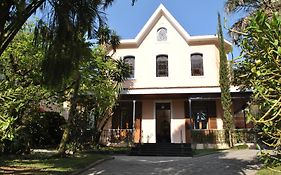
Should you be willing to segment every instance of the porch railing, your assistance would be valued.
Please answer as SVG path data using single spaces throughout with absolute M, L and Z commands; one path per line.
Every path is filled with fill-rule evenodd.
M 223 130 L 192 130 L 192 142 L 195 143 L 200 143 L 204 144 L 206 143 L 217 144 L 226 143 L 225 136 L 225 131 Z M 235 129 L 233 134 L 234 140 L 234 144 L 243 143 L 256 143 L 256 135 L 254 131 L 250 129 Z
M 100 139 L 100 143 L 104 144 L 105 145 L 111 145 L 128 146 L 133 144 L 134 140 L 134 130 L 132 129 L 110 129 L 102 131 L 102 133 Z M 209 130 L 205 129 L 203 130 L 192 130 L 192 143 L 207 144 L 221 144 L 226 143 L 225 136 L 225 130 L 214 130 L 216 129 Z M 256 134 L 254 130 L 248 129 L 235 129 L 233 134 L 234 140 L 234 144 L 245 143 L 256 143 Z
M 225 143 L 225 135 L 224 130 L 192 130 L 192 134 L 191 139 L 192 137 L 192 143 L 208 143 L 212 144 L 219 143 Z
M 100 138 L 100 142 L 103 144 L 107 145 L 120 144 L 120 145 L 125 144 L 126 146 L 133 143 L 134 134 L 134 130 L 132 129 L 110 129 L 106 130 L 103 130 Z

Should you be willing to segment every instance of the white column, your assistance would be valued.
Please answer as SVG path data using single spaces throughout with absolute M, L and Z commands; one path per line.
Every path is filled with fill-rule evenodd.
M 191 117 L 192 119 L 192 102 L 190 98 L 188 99 L 189 105 L 189 111 L 190 125 L 190 130 L 194 129 L 193 128 L 192 123 Z
M 133 131 L 135 128 L 135 118 L 136 110 L 135 112 L 136 108 L 136 100 L 133 100 L 133 117 L 132 115 L 133 119 L 133 124 L 132 122 L 133 127 L 132 125 Z

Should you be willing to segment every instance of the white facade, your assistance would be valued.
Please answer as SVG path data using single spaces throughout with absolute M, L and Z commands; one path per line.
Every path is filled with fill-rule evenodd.
M 219 44 L 218 37 L 214 35 L 198 36 L 190 36 L 176 20 L 167 10 L 163 5 L 160 5 L 142 29 L 135 39 L 121 40 L 120 46 L 114 54 L 114 58 L 119 59 L 127 56 L 134 57 L 134 77 L 127 80 L 124 84 L 124 90 L 122 94 L 129 99 L 137 97 L 142 104 L 141 127 L 141 141 L 144 143 L 153 143 L 157 142 L 157 127 L 156 104 L 163 102 L 169 104 L 169 108 L 170 114 L 169 118 L 170 130 L 170 142 L 175 143 L 184 143 L 188 142 L 187 129 L 187 120 L 185 103 L 187 98 L 193 94 L 220 94 L 219 81 L 219 51 L 218 46 Z M 191 65 L 191 54 L 201 54 L 203 57 L 203 76 L 192 76 Z M 161 77 L 157 77 L 156 71 L 156 58 L 160 55 L 164 55 L 168 57 L 168 76 Z M 221 108 L 216 98 L 215 104 L 218 104 L 216 109 L 217 113 L 215 120 L 217 129 L 222 129 Z M 224 41 L 226 51 L 230 51 L 231 45 L 228 41 Z M 159 36 L 158 30 L 165 28 L 167 33 L 164 32 L 163 36 Z M 231 92 L 237 92 L 237 89 L 232 87 Z

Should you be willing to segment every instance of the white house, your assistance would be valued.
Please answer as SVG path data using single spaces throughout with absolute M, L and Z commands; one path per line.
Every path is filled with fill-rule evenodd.
M 156 10 L 145 25 L 134 39 L 122 40 L 119 47 L 113 57 L 117 59 L 123 58 L 130 66 L 130 77 L 124 84 L 124 89 L 121 95 L 119 104 L 116 108 L 114 116 L 107 126 L 112 131 L 119 131 L 119 137 L 123 137 L 121 129 L 127 130 L 134 129 L 133 141 L 137 143 L 159 143 L 163 142 L 174 143 L 188 143 L 195 142 L 195 138 L 191 138 L 191 131 L 199 131 L 204 134 L 208 134 L 211 130 L 219 130 L 223 129 L 222 110 L 220 98 L 219 75 L 219 44 L 218 37 L 214 35 L 190 36 L 165 7 L 161 4 Z M 248 99 L 249 95 L 239 92 L 235 87 L 231 87 L 231 91 L 233 100 L 233 112 L 236 119 L 236 127 L 247 127 L 244 120 L 242 111 Z M 227 53 L 232 47 L 230 42 L 225 40 L 224 43 Z

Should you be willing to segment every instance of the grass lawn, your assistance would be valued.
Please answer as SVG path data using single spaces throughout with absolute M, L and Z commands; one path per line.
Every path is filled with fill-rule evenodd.
M 33 154 L 24 156 L 4 156 L 0 157 L 0 174 L 25 174 L 46 175 L 61 175 L 68 174 L 75 171 L 80 170 L 84 168 L 90 164 L 96 161 L 104 158 L 108 158 L 108 156 L 99 154 L 87 153 L 78 153 L 71 157 L 59 158 L 50 157 L 49 155 L 45 154 L 41 154 L 35 153 L 37 154 Z
M 273 169 L 278 171 L 273 171 L 267 168 L 264 168 L 258 171 L 257 175 L 280 175 L 281 173 L 281 166 L 276 166 L 278 167 L 273 167 L 275 168 Z

